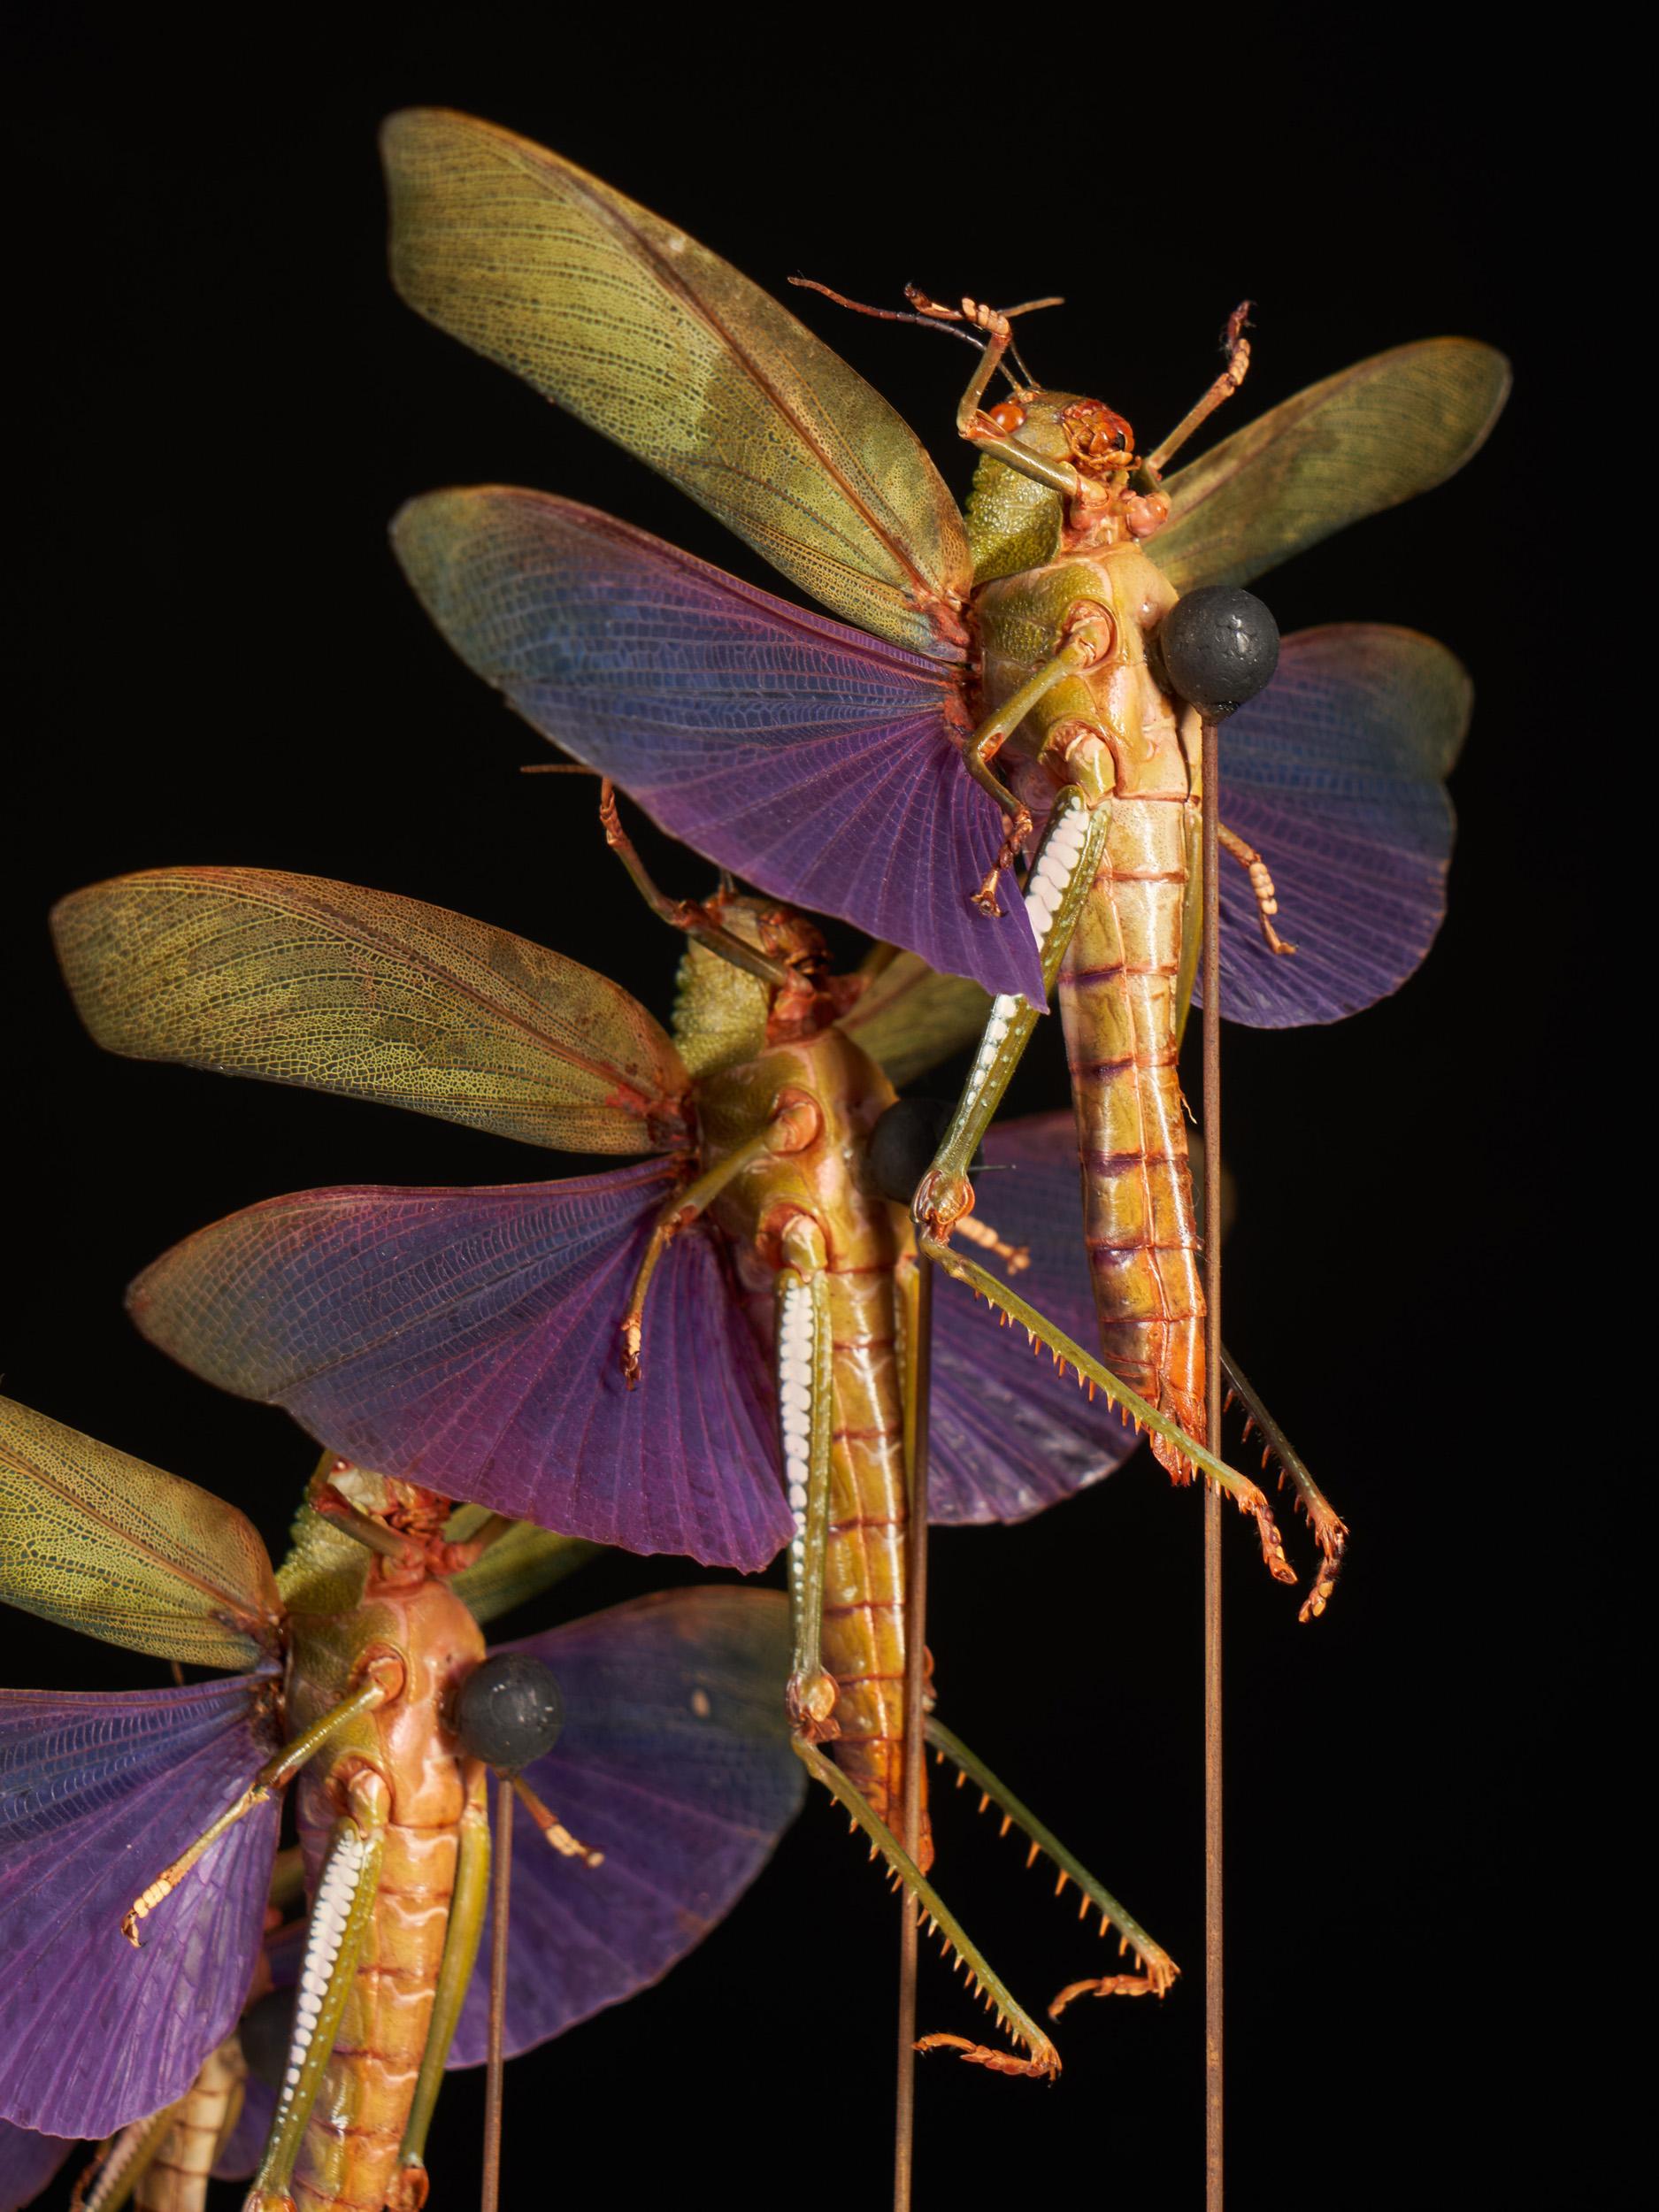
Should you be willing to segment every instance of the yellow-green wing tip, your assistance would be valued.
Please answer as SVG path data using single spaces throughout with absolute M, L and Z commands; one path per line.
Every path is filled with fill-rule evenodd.
M 1469 442 L 1459 457 L 1457 466 L 1472 456 L 1486 441 L 1507 402 L 1513 384 L 1513 366 L 1506 355 L 1485 342 L 1455 335 L 1425 342 L 1424 350 L 1439 352 L 1468 396 L 1471 420 Z
M 0 1600 L 133 1651 L 210 1667 L 243 1668 L 275 1658 L 280 1649 L 282 1609 L 269 1557 L 257 1532 L 240 1511 L 210 1493 L 11 1400 L 0 1399 Z

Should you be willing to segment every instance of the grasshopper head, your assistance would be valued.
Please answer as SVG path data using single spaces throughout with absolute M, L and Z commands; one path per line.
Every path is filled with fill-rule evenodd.
M 1125 479 L 1137 465 L 1133 429 L 1126 419 L 1098 400 L 1064 393 L 1021 390 L 989 411 L 990 418 L 1013 443 L 1048 461 L 1069 461 L 1085 476 L 1102 483 L 1119 475 Z
M 450 1510 L 449 1502 L 442 1495 L 414 1484 L 335 1459 L 321 1466 L 313 1479 L 312 1489 L 331 1489 L 360 1514 L 398 1532 L 421 1539 L 441 1533 Z
M 694 1077 L 760 1056 L 770 1046 L 825 1027 L 844 1010 L 845 997 L 829 974 L 829 949 L 807 918 L 778 902 L 723 888 L 703 904 L 709 918 L 785 969 L 787 980 L 774 984 L 750 974 L 703 946 L 689 943 L 680 972 L 672 1028 L 675 1045 Z

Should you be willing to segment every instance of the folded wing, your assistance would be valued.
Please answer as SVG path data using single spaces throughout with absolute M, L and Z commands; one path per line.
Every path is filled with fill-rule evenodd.
M 574 1835 L 605 1855 L 597 1868 L 554 1854 L 520 1809 L 515 1822 L 505 2028 L 507 2053 L 522 2052 L 657 1981 L 726 1915 L 763 1866 L 803 1800 L 805 1773 L 789 1747 L 782 1696 L 787 1665 L 787 1602 L 780 1594 L 709 1587 L 649 1596 L 504 1648 L 534 1653 L 553 1670 L 565 1700 L 565 1728 L 554 1750 L 526 1770 L 526 1780 Z M 488 1939 L 484 1940 L 449 2063 L 476 2065 L 486 2056 Z
M 860 972 L 869 977 L 865 988 L 839 1024 L 881 1067 L 895 1087 L 902 1088 L 979 1038 L 989 1011 L 990 1001 L 982 987 L 962 977 L 938 973 L 911 952 L 895 953 L 891 945 L 878 945 Z
M 432 494 L 404 507 L 393 527 L 396 553 L 421 602 L 452 647 L 544 734 L 621 786 L 669 833 L 765 890 L 909 948 L 936 968 L 1042 998 L 1035 941 L 1010 874 L 1003 873 L 1002 918 L 990 921 L 969 902 L 1000 847 L 1002 817 L 965 771 L 955 731 L 956 671 L 794 607 L 594 511 L 539 494 L 487 487 Z
M 768 1386 L 760 1356 L 734 1304 L 713 1231 L 695 1225 L 671 1242 L 654 1277 L 645 1316 L 642 1380 L 629 1391 L 620 1367 L 621 1318 L 656 1215 L 677 1186 L 673 1168 L 653 1163 L 549 1184 L 459 1190 L 347 1187 L 268 1201 L 204 1229 L 165 1256 L 134 1283 L 129 1304 L 140 1329 L 200 1376 L 243 1395 L 281 1404 L 334 1452 L 570 1535 L 643 1552 L 683 1552 L 705 1563 L 758 1569 L 787 1541 L 791 1527 L 775 1470 Z

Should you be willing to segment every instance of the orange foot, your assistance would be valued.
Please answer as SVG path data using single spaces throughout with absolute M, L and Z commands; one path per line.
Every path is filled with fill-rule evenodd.
M 1082 1996 L 1107 1997 L 1117 1995 L 1136 1997 L 1147 1994 L 1162 1995 L 1164 1990 L 1151 1974 L 1119 1974 L 1085 1979 L 1066 1985 L 1048 2006 L 1048 2017 L 1057 2019 L 1071 2002 Z
M 1048 2044 L 1031 2058 L 1012 2052 L 978 2045 L 959 2035 L 941 2032 L 918 2038 L 913 2048 L 922 2055 L 939 2048 L 952 2048 L 966 2062 L 981 2065 L 989 2070 L 1012 2076 L 1052 2080 L 1062 2069 L 1058 2054 Z

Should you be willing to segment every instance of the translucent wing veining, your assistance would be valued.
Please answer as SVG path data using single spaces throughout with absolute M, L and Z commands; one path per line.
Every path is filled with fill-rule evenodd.
M 680 1135 L 680 1105 L 689 1082 L 664 1032 L 627 993 L 588 968 L 506 932 L 424 902 L 325 879 L 264 870 L 191 868 L 152 871 L 93 886 L 61 901 L 52 918 L 58 954 L 82 1018 L 101 1046 L 132 1056 L 176 1061 L 399 1105 L 539 1145 L 613 1154 L 669 1148 Z
M 146 1693 L 85 1694 L 0 1690 L 0 2115 L 50 2133 L 96 2139 L 181 2097 L 207 2055 L 235 2024 L 255 1967 L 280 1816 L 280 1801 L 270 1797 L 221 1836 L 180 1885 L 152 1910 L 136 1951 L 122 1938 L 121 1917 L 140 1890 L 238 1797 L 277 1745 L 273 1678 L 243 1677 Z
M 269 1558 L 258 1534 L 240 1511 L 204 1490 L 7 1399 L 0 1399 L 0 1600 L 127 1648 L 180 1662 L 217 1668 L 246 1668 L 278 1652 L 281 1609 Z
M 962 635 L 956 611 L 970 579 L 966 537 L 954 502 L 923 448 L 896 412 L 833 352 L 758 288 L 693 239 L 556 155 L 497 127 L 452 111 L 412 109 L 390 118 L 381 135 L 391 206 L 392 276 L 404 299 L 433 322 L 514 373 L 671 479 L 823 603 L 878 634 L 924 652 L 954 651 Z
M 1149 543 L 1150 557 L 1180 592 L 1208 585 L 1245 583 L 1346 525 L 1425 492 L 1455 472 L 1479 448 L 1507 398 L 1511 376 L 1506 358 L 1487 345 L 1446 337 L 1415 342 L 1376 355 L 1309 388 L 1222 441 L 1212 451 L 1165 480 L 1171 518 Z
M 1273 682 L 1226 722 L 1221 745 L 1221 816 L 1227 827 L 1264 855 L 1278 895 L 1277 927 L 1297 947 L 1294 956 L 1274 956 L 1263 941 L 1248 876 L 1224 856 L 1221 873 L 1223 1012 L 1229 1019 L 1263 1028 L 1337 1020 L 1394 991 L 1425 957 L 1443 918 L 1455 821 L 1443 780 L 1455 761 L 1473 704 L 1470 678 L 1454 656 L 1430 637 L 1385 625 L 1339 625 L 1298 633 L 1286 641 Z
M 979 914 L 969 895 L 996 859 L 1003 823 L 993 801 L 971 780 L 962 757 L 959 671 L 795 607 L 597 511 L 539 493 L 480 486 L 434 494 L 408 503 L 394 524 L 394 545 L 412 586 L 450 645 L 541 732 L 621 786 L 670 833 L 771 893 L 911 948 L 941 971 L 972 975 L 992 988 L 1041 995 L 1041 975 L 1032 930 L 1010 876 L 1002 875 L 1001 918 Z
M 656 1981 L 721 1919 L 752 1881 L 803 1800 L 805 1773 L 790 1748 L 780 1687 L 788 1667 L 787 1608 L 781 1594 L 706 1587 L 654 1594 L 503 1648 L 531 1652 L 553 1669 L 564 1698 L 566 1722 L 558 1744 L 526 1771 L 529 1785 L 582 1841 L 605 1854 L 597 1868 L 550 1852 L 521 1809 L 516 1821 L 504 2045 L 517 2054 Z M 487 2047 L 488 1937 L 485 1938 L 451 2056 L 453 2067 L 480 2063 Z
M 281 1405 L 342 1456 L 561 1532 L 641 1552 L 672 1551 L 749 1571 L 766 1564 L 792 1527 L 780 1486 L 764 1363 L 737 1310 L 713 1235 L 695 1225 L 672 1240 L 652 1282 L 638 1388 L 626 1387 L 620 1361 L 622 1317 L 657 1215 L 678 1187 L 672 1168 L 651 1162 L 581 1179 L 483 1189 L 345 1188 L 299 1194 L 255 1206 L 202 1230 L 156 1262 L 133 1286 L 129 1304 L 139 1327 L 163 1348 L 219 1386 Z

